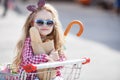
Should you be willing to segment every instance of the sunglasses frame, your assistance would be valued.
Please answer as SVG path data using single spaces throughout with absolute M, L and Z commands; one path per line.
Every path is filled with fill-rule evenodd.
M 52 20 L 47 20 L 37 19 L 33 21 L 35 22 L 35 23 L 40 26 L 46 25 L 51 27 L 52 26 L 54 25 L 54 21 Z M 39 24 L 38 21 L 39 20 L 43 22 L 43 24 Z M 49 21 L 52 21 L 52 24 L 48 24 Z

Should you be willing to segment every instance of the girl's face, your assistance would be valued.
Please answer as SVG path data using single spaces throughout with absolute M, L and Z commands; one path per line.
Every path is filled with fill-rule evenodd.
M 32 25 L 38 29 L 41 36 L 45 36 L 51 33 L 53 29 L 54 23 L 53 18 L 51 13 L 45 10 L 40 10 L 42 11 L 39 11 L 36 15 L 34 19 L 34 24 Z

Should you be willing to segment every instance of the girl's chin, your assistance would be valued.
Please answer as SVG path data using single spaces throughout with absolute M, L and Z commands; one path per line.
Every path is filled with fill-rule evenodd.
M 49 33 L 45 33 L 41 34 L 41 36 L 47 36 L 48 34 Z

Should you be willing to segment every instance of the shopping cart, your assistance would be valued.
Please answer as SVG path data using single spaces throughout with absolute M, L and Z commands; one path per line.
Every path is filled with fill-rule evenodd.
M 43 74 L 47 74 L 42 77 L 47 78 L 44 80 L 49 80 L 53 79 L 51 78 L 52 76 L 50 75 L 56 71 L 55 69 L 52 69 L 59 66 L 59 67 L 61 66 L 62 68 L 60 69 L 61 73 L 61 78 L 62 76 L 63 80 L 79 80 L 81 69 L 83 64 L 89 63 L 90 61 L 90 59 L 88 58 L 81 58 L 83 59 L 68 60 L 61 62 L 45 63 L 43 64 L 33 65 L 32 64 L 30 65 L 25 66 L 27 67 L 27 70 L 22 71 L 22 73 L 17 73 L 19 74 L 15 73 L 17 74 L 11 72 L 9 73 L 0 72 L 0 80 L 26 80 L 27 76 L 27 75 L 31 75 L 31 80 L 40 80 L 36 78 L 34 78 L 34 75 Z M 41 71 L 34 73 L 27 72 L 30 71 L 34 69 L 37 70 L 44 69 L 44 71 Z
M 8 67 L 7 73 L 5 72 L 0 72 L 0 80 L 28 80 L 27 77 L 28 76 L 32 77 L 29 79 L 34 80 L 40 80 L 36 77 L 34 76 L 37 75 L 42 75 L 42 79 L 43 78 L 42 80 L 54 80 L 53 78 L 55 78 L 54 73 L 55 73 L 59 70 L 56 69 L 59 68 L 60 74 L 59 76 L 63 79 L 61 80 L 79 80 L 81 69 L 83 64 L 89 63 L 90 61 L 90 59 L 88 58 L 80 58 L 82 59 L 68 60 L 61 62 L 57 62 L 47 63 L 35 65 L 36 64 L 29 64 L 23 67 L 23 71 L 20 71 L 20 73 L 14 73 L 13 71 L 14 67 L 11 67 L 11 65 L 6 66 Z M 80 21 L 76 20 L 72 22 L 68 25 L 68 26 L 64 33 L 65 38 L 66 37 L 71 28 L 73 24 L 78 24 L 80 26 L 80 30 L 79 31 L 77 34 L 77 36 L 80 36 L 82 34 L 83 30 L 83 25 Z M 38 72 L 33 72 L 36 71 Z M 57 80 L 59 80 L 58 78 Z

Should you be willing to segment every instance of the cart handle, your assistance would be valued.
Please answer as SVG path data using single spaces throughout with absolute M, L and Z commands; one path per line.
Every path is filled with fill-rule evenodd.
M 86 64 L 90 62 L 90 58 L 89 58 L 83 57 L 85 58 L 72 60 L 68 60 L 61 62 L 56 62 L 50 63 L 36 64 L 37 65 L 33 64 L 29 64 L 25 66 L 23 66 L 23 69 L 27 72 L 33 72 L 39 69 L 47 68 L 51 68 L 61 66 L 72 64 Z
M 85 59 L 85 61 L 81 63 L 84 64 L 90 63 L 90 58 L 85 57 L 81 59 Z
M 80 28 L 79 32 L 75 35 L 80 36 L 83 32 L 83 25 L 81 21 L 77 20 L 74 20 L 71 22 L 70 23 L 67 27 L 64 33 L 64 36 L 68 36 L 66 35 L 68 34 L 70 30 L 73 25 L 74 24 L 78 24 Z

